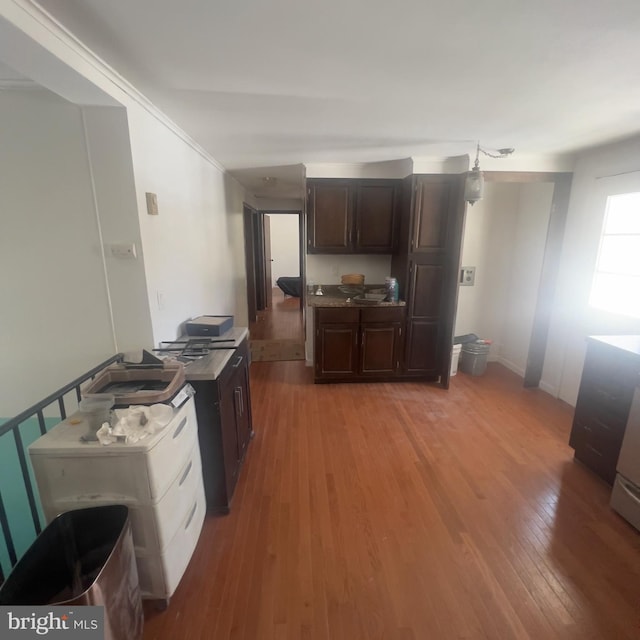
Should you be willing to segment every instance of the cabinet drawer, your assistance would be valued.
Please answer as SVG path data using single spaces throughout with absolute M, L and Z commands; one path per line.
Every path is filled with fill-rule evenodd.
M 378 308 L 372 308 L 362 309 L 360 318 L 362 322 L 380 322 L 389 323 L 402 322 L 404 315 L 404 307 L 380 307 Z
M 632 398 L 632 394 L 622 400 L 620 395 L 615 397 L 603 390 L 589 386 L 585 387 L 581 387 L 579 400 L 576 407 L 576 413 L 583 423 L 593 419 L 604 425 L 609 429 L 623 432 L 627 420 Z
M 160 554 L 137 551 L 136 557 L 140 588 L 143 598 L 168 598 L 173 594 L 184 573 L 198 541 L 204 520 L 206 509 L 204 493 L 200 487 L 192 500 L 188 505 L 186 515 L 181 518 L 176 533 L 173 538 Z
M 588 418 L 584 421 L 576 418 L 572 431 L 571 443 L 575 450 L 575 457 L 595 472 L 606 481 L 611 484 L 615 477 L 616 467 L 621 445 L 621 433 L 616 430 L 612 430 L 607 426 L 592 418 Z
M 359 323 L 359 309 L 338 307 L 336 308 L 316 308 L 316 316 L 317 324 L 328 323 Z
M 585 442 L 576 447 L 575 452 L 575 458 L 579 460 L 598 475 L 610 485 L 614 482 L 616 471 L 617 456 L 613 455 L 608 451 L 600 449 L 589 442 Z
M 150 450 L 147 460 L 149 483 L 150 499 L 155 501 L 165 494 L 169 487 L 186 463 L 197 440 L 197 423 L 194 400 L 189 399 L 164 429 L 165 435 L 157 445 Z
M 594 416 L 580 419 L 579 423 L 585 433 L 585 437 L 587 441 L 600 450 L 606 450 L 619 451 L 624 434 L 624 425 L 621 427 L 614 427 L 607 423 L 600 420 Z

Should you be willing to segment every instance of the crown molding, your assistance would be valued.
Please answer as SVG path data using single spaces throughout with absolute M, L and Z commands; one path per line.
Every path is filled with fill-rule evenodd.
M 23 91 L 46 90 L 41 85 L 28 79 L 19 79 L 16 78 L 12 79 L 0 79 L 0 91 Z
M 23 21 L 31 22 L 32 27 L 43 29 L 68 51 L 72 57 L 77 57 L 78 61 L 87 65 L 106 82 L 101 88 L 118 102 L 122 104 L 122 94 L 129 100 L 137 104 L 178 137 L 223 174 L 227 173 L 226 169 L 201 146 L 156 106 L 141 92 L 125 78 L 96 54 L 61 23 L 34 0 L 9 0 L 9 4 L 15 7 Z M 53 55 L 58 57 L 54 51 L 32 34 L 33 30 L 26 30 L 14 22 L 14 24 Z M 67 60 L 63 61 L 89 81 L 93 81 Z M 10 16 L 7 20 L 12 21 Z

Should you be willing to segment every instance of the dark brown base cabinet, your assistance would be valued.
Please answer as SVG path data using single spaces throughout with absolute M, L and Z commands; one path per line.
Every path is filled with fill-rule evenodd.
M 315 308 L 315 382 L 326 382 L 393 379 L 400 369 L 402 330 L 404 320 L 404 307 L 364 308 Z
M 569 443 L 575 450 L 575 457 L 609 484 L 613 484 L 616 476 L 616 467 L 635 389 L 640 381 L 640 355 L 637 351 L 638 339 L 632 336 L 589 337 L 587 350 Z
M 249 379 L 249 358 L 248 343 L 246 338 L 235 351 L 230 360 L 216 380 L 196 380 L 190 381 L 196 392 L 195 399 L 199 436 L 199 443 L 203 466 L 203 476 L 208 512 L 228 513 L 233 494 L 248 445 L 253 433 Z

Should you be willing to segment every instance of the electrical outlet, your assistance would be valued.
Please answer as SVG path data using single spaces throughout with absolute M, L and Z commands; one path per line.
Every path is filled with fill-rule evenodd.
M 476 267 L 462 267 L 460 275 L 460 282 L 461 286 L 473 286 L 475 282 L 475 273 Z
M 135 243 L 129 244 L 111 244 L 110 247 L 111 255 L 116 258 L 135 259 L 137 255 Z

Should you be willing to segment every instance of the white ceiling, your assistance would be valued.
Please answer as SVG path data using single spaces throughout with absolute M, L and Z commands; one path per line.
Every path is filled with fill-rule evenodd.
M 128 79 L 230 171 L 255 190 L 264 176 L 280 171 L 279 182 L 291 189 L 301 177 L 299 163 L 373 162 L 410 157 L 445 157 L 474 152 L 476 139 L 487 148 L 513 147 L 526 155 L 567 153 L 640 132 L 640 2 L 636 0 L 540 0 L 525 3 L 512 0 L 323 0 L 319 3 L 300 0 L 137 0 L 133 2 L 94 0 L 40 0 L 41 5 L 108 63 Z

